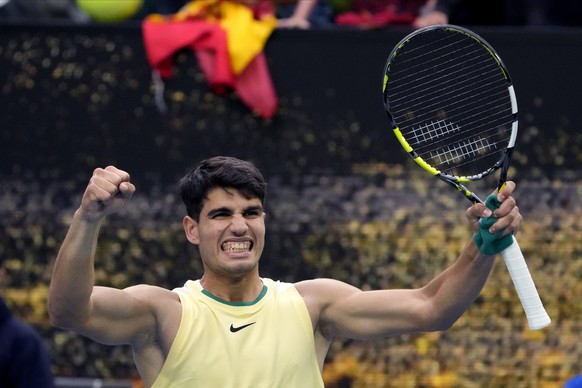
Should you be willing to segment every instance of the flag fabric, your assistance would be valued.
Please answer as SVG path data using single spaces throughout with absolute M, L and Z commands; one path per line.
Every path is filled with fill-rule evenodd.
M 232 1 L 218 0 L 196 0 L 188 3 L 176 14 L 165 16 L 156 14 L 148 16 L 142 24 L 143 40 L 149 64 L 162 79 L 168 79 L 172 74 L 175 54 L 180 50 L 189 49 L 194 51 L 200 68 L 212 90 L 216 93 L 221 94 L 232 88 L 242 102 L 264 119 L 273 117 L 277 110 L 278 100 L 263 51 L 265 45 L 277 23 L 274 13 L 265 12 L 263 7 L 258 12 L 244 4 Z

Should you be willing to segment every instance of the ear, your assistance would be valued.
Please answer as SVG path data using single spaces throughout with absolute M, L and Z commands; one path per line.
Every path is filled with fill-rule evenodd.
M 199 237 L 198 224 L 194 219 L 189 216 L 185 216 L 183 219 L 183 226 L 185 234 L 189 242 L 190 242 L 195 245 L 199 245 Z

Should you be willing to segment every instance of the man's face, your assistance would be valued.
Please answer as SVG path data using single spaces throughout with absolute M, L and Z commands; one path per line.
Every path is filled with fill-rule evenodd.
M 202 209 L 198 223 L 189 217 L 184 220 L 184 225 L 189 241 L 198 245 L 206 271 L 214 272 L 217 276 L 235 277 L 243 275 L 253 271 L 258 271 L 258 263 L 264 246 L 265 230 L 264 220 L 265 216 L 261 202 L 258 198 L 247 199 L 234 189 L 217 188 L 209 192 Z

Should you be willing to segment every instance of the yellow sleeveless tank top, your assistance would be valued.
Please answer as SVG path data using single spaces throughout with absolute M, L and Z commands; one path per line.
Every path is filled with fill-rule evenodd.
M 305 303 L 293 285 L 263 278 L 263 292 L 255 301 L 248 303 L 231 303 L 220 299 L 203 290 L 199 281 L 188 280 L 183 287 L 174 289 L 179 295 L 182 306 L 182 318 L 177 334 L 164 365 L 152 388 L 187 388 L 197 387 L 220 388 L 308 388 L 324 386 L 316 357 L 312 324 Z

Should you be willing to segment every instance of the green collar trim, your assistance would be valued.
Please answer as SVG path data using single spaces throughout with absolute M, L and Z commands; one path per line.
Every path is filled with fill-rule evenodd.
M 205 295 L 216 301 L 224 304 L 230 306 L 250 306 L 254 305 L 260 301 L 266 294 L 268 289 L 266 285 L 263 285 L 262 291 L 256 299 L 250 302 L 230 302 L 217 297 L 206 290 L 204 289 L 203 288 L 201 292 Z

